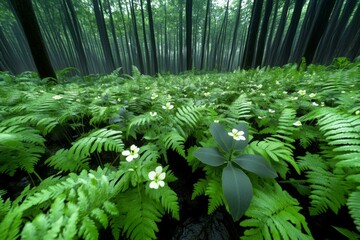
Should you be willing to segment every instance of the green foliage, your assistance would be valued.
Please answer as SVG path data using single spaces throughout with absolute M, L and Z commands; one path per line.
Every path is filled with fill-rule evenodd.
M 248 218 L 240 222 L 240 226 L 251 228 L 244 231 L 244 236 L 240 239 L 312 239 L 311 234 L 304 216 L 299 212 L 301 208 L 298 201 L 290 196 L 287 192 L 282 190 L 280 186 L 276 183 L 272 184 L 265 183 L 261 189 L 254 189 L 254 197 L 250 206 L 244 215 Z
M 6 127 L 0 127 L 0 173 L 6 173 L 10 175 L 10 176 L 14 175 L 18 168 L 20 168 L 30 173 L 34 172 L 34 165 L 40 160 L 41 154 L 45 151 L 44 144 L 45 139 L 42 137 L 36 129 L 18 126 L 14 126 Z

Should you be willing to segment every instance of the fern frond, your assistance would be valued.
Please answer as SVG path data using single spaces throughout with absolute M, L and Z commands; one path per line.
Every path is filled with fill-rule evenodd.
M 41 136 L 37 130 L 31 128 L 27 128 L 18 126 L 12 126 L 8 127 L 0 127 L 0 173 L 6 173 L 12 175 L 15 173 L 17 168 L 21 168 L 25 170 L 29 173 L 32 173 L 34 170 L 34 166 L 38 161 L 45 150 L 44 143 L 45 139 Z
M 191 106 L 185 105 L 177 109 L 177 112 L 176 112 L 174 121 L 179 124 L 182 128 L 188 132 L 190 132 L 197 127 L 197 125 L 201 117 L 201 113 L 203 110 L 203 108 L 198 106 Z
M 316 168 L 312 168 L 312 170 L 306 172 L 306 175 L 310 183 L 311 193 L 309 197 L 311 200 L 310 215 L 317 215 L 325 212 L 329 207 L 333 212 L 337 213 L 340 208 L 346 203 L 346 194 L 347 192 L 345 183 L 344 185 L 345 178 L 343 175 L 335 174 L 328 170 L 318 167 Z
M 132 189 L 123 194 L 118 197 L 118 205 L 122 207 L 119 210 L 120 215 L 124 218 L 122 220 L 123 230 L 126 236 L 127 237 L 133 240 L 156 239 L 155 232 L 159 231 L 156 222 L 159 222 L 163 212 L 162 208 L 159 208 L 159 204 L 155 201 L 146 195 L 139 192 L 135 189 Z
M 231 118 L 238 120 L 245 120 L 250 118 L 251 116 L 250 111 L 251 113 L 251 107 L 252 103 L 251 102 L 245 94 L 240 94 L 239 97 L 232 102 L 229 108 L 225 113 L 227 115 Z
M 206 186 L 207 188 L 207 183 L 206 179 L 200 179 L 199 181 L 194 184 L 194 188 L 191 199 L 193 200 L 198 196 L 205 194 Z
M 226 201 L 224 195 L 223 196 L 222 186 L 220 181 L 214 179 L 210 179 L 209 181 L 208 179 L 207 186 L 205 191 L 205 195 L 209 197 L 208 214 L 212 214 L 218 207 L 222 205 L 224 206 L 226 205 Z
M 79 158 L 69 158 L 69 150 L 65 149 L 60 149 L 53 155 L 48 158 L 48 159 L 44 162 L 50 166 L 63 171 L 67 171 L 71 172 L 76 171 L 87 169 L 89 169 L 89 164 L 88 162 L 90 158 L 85 156 L 79 156 Z
M 179 207 L 177 194 L 167 185 L 157 190 L 151 189 L 146 189 L 147 191 L 146 192 L 150 197 L 156 201 L 160 202 L 163 208 L 169 213 L 171 213 L 173 218 L 177 220 L 179 220 Z
M 87 136 L 83 137 L 76 141 L 73 145 L 69 150 L 68 155 L 70 158 L 72 157 L 76 159 L 82 159 L 87 156 L 88 156 L 95 151 L 99 153 L 103 151 L 103 150 L 108 151 L 121 152 L 123 149 L 123 144 L 121 138 L 121 131 L 112 130 L 104 129 L 98 129 Z
M 272 136 L 275 137 L 287 143 L 291 143 L 295 141 L 292 137 L 293 133 L 296 129 L 293 125 L 294 121 L 295 123 L 295 118 L 296 112 L 294 109 L 286 108 L 281 112 L 280 119 L 279 117 L 276 133 L 276 134 Z
M 299 212 L 301 209 L 297 200 L 293 198 L 276 183 L 272 186 L 269 184 L 265 184 L 265 186 L 260 189 L 254 189 L 254 196 L 248 209 L 244 214 L 249 218 L 240 222 L 240 226 L 246 227 L 250 227 L 250 229 L 245 230 L 244 235 L 240 238 L 245 240 L 249 239 L 312 239 L 310 231 L 308 227 L 304 216 Z
M 164 134 L 160 139 L 161 145 L 162 145 L 167 149 L 171 149 L 175 151 L 181 155 L 181 156 L 185 157 L 185 148 L 184 146 L 185 140 L 175 129 Z
M 349 211 L 351 216 L 354 220 L 354 222 L 358 231 L 360 232 L 360 188 L 357 188 L 357 191 L 355 191 L 352 193 L 350 195 L 347 201 L 347 206 L 349 207 Z

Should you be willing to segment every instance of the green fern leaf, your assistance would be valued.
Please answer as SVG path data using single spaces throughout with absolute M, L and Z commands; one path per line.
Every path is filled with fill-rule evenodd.
M 234 119 L 238 121 L 239 120 L 245 120 L 250 118 L 251 116 L 250 111 L 251 113 L 251 107 L 252 103 L 251 102 L 245 94 L 241 94 L 239 97 L 232 102 L 227 112 L 225 112 L 229 117 Z
M 205 191 L 205 195 L 209 197 L 208 214 L 212 214 L 218 207 L 222 205 L 224 206 L 226 205 L 226 201 L 225 198 L 223 194 L 221 182 L 218 181 L 213 179 L 209 179 L 208 182 L 207 187 Z
M 358 191 L 353 191 L 355 192 L 351 193 L 347 201 L 347 206 L 348 204 L 350 214 L 351 216 L 354 220 L 354 222 L 358 231 L 360 231 L 360 188 L 358 188 Z
M 108 224 L 108 219 L 107 215 L 103 210 L 99 208 L 96 208 L 91 211 L 91 216 L 92 216 L 100 222 L 104 228 L 107 228 Z
M 244 235 L 241 239 L 289 239 L 312 239 L 310 231 L 305 220 L 304 216 L 299 213 L 301 209 L 297 200 L 293 198 L 286 192 L 281 189 L 282 188 L 276 182 L 275 185 L 266 184 L 262 189 L 254 189 L 254 196 L 250 206 L 245 214 L 248 218 L 240 222 L 240 225 L 244 227 L 250 227 L 250 229 L 245 230 Z
M 85 216 L 82 220 L 82 223 L 80 227 L 79 232 L 78 234 L 83 237 L 84 237 L 85 240 L 98 240 L 99 236 L 99 234 L 94 221 L 89 218 L 90 217 Z
M 172 130 L 167 133 L 165 133 L 163 137 L 160 138 L 161 143 L 162 142 L 166 149 L 171 149 L 177 152 L 182 156 L 185 157 L 185 148 L 184 146 L 185 140 L 176 130 Z

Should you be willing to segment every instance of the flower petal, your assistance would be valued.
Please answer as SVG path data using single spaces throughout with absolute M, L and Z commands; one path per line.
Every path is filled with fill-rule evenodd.
M 162 166 L 157 166 L 159 167 L 156 167 L 155 171 L 157 174 L 161 174 L 162 172 Z
M 130 155 L 126 157 L 126 161 L 131 162 L 132 161 L 134 157 L 131 155 Z
M 153 181 L 151 183 L 150 181 L 149 187 L 153 189 L 158 189 L 159 186 L 157 182 Z
M 166 176 L 166 174 L 167 173 L 163 172 L 159 175 L 158 176 L 159 181 L 160 180 L 164 180 Z
M 154 171 L 152 171 L 148 173 L 148 176 L 150 180 L 154 180 L 156 176 L 156 172 Z
M 158 181 L 157 183 L 160 187 L 164 187 L 165 186 L 165 182 L 163 181 Z
M 125 156 L 129 156 L 130 155 L 130 151 L 128 150 L 126 150 L 122 152 L 122 155 Z

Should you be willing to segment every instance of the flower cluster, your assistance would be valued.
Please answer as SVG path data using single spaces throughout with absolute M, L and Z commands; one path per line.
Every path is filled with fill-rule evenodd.
M 240 131 L 236 129 L 232 129 L 232 131 L 227 133 L 229 134 L 228 135 L 233 137 L 233 139 L 237 141 L 242 140 L 246 140 L 246 139 L 244 135 L 244 131 Z
M 139 153 L 140 148 L 139 148 L 135 145 L 131 145 L 130 150 L 126 150 L 121 153 L 123 154 L 121 155 L 126 156 L 126 161 L 130 162 L 134 159 L 139 157 L 138 151 Z
M 157 167 L 156 167 L 155 171 L 152 171 L 148 173 L 148 176 L 151 181 L 149 187 L 153 189 L 157 189 L 160 187 L 158 186 L 163 187 L 165 186 L 165 182 L 163 180 L 165 179 L 166 175 L 166 173 L 161 171 L 164 169 L 160 166 L 159 166 Z

